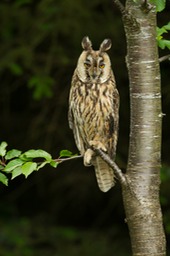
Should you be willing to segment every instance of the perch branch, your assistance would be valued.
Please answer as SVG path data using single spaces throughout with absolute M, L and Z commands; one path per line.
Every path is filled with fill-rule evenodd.
M 54 159 L 55 162 L 60 163 L 67 161 L 76 159 L 84 157 L 81 155 L 75 155 L 77 156 L 73 156 L 65 158 L 60 158 Z

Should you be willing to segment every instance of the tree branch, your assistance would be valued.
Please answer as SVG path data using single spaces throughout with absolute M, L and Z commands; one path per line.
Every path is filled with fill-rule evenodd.
M 159 58 L 159 61 L 160 63 L 166 60 L 170 60 L 170 54 L 163 56 Z
M 65 158 L 60 158 L 54 159 L 55 162 L 60 163 L 71 160 L 73 160 L 78 158 L 82 158 L 84 156 L 80 155 L 75 155 L 77 156 L 73 156 Z

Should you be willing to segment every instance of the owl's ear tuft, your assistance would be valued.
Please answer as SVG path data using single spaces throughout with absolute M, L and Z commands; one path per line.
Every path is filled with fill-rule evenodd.
M 107 51 L 111 48 L 112 44 L 111 39 L 106 39 L 101 43 L 99 51 L 100 50 L 102 52 Z
M 89 38 L 89 36 L 88 38 L 87 36 L 83 38 L 82 41 L 82 48 L 86 51 L 93 49 L 92 48 L 92 44 Z

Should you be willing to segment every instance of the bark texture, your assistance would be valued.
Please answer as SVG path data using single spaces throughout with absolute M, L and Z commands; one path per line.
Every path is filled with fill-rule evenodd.
M 145 2 L 127 0 L 124 15 L 124 23 L 127 41 L 127 56 L 126 60 L 129 74 L 130 85 L 131 115 L 130 142 L 127 172 L 126 176 L 130 186 L 123 186 L 123 196 L 126 214 L 126 219 L 130 233 L 132 246 L 133 256 L 165 256 L 165 237 L 162 222 L 162 216 L 159 197 L 161 156 L 161 127 L 162 119 L 161 102 L 160 79 L 160 75 L 157 46 L 156 41 L 156 10 Z

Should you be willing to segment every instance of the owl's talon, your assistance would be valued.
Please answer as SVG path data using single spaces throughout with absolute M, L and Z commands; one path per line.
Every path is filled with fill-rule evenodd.
M 87 150 L 84 154 L 84 164 L 85 166 L 89 166 L 92 165 L 91 161 L 94 154 L 94 151 L 91 149 L 87 149 Z
M 89 141 L 89 145 L 92 147 L 96 148 L 97 149 L 101 149 L 102 151 L 107 152 L 107 150 L 105 146 L 99 141 L 94 140 L 90 140 L 92 141 Z

